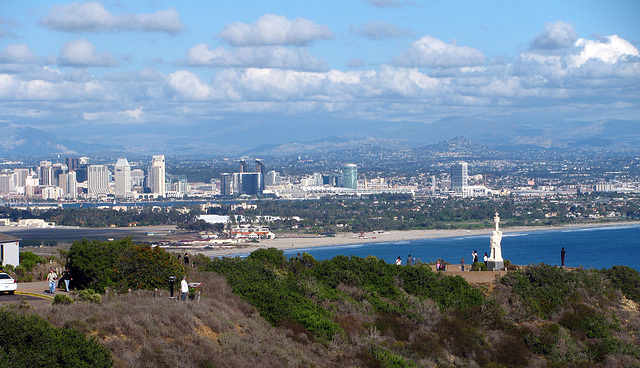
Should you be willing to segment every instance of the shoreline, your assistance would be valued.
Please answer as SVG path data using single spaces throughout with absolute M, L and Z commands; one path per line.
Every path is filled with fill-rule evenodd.
M 457 237 L 466 237 L 486 235 L 488 239 L 492 233 L 493 229 L 480 229 L 468 230 L 464 229 L 448 230 L 425 229 L 427 230 L 414 230 L 392 231 L 380 233 L 363 233 L 364 237 L 357 233 L 336 234 L 336 237 L 318 236 L 298 237 L 294 236 L 288 237 L 278 237 L 274 239 L 264 239 L 257 243 L 248 243 L 237 245 L 228 245 L 216 246 L 212 249 L 187 247 L 179 249 L 205 255 L 209 257 L 230 257 L 248 254 L 258 249 L 275 248 L 281 250 L 335 246 L 342 245 L 400 241 Z M 572 224 L 557 226 L 519 226 L 500 229 L 504 234 L 537 231 L 542 231 L 622 226 L 640 226 L 640 221 L 632 221 L 628 222 L 594 223 Z M 166 250 L 174 251 L 178 249 L 170 248 Z

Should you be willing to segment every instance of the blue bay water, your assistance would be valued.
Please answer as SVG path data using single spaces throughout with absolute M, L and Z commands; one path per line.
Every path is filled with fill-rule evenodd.
M 615 265 L 625 265 L 640 270 L 640 226 L 634 226 L 615 226 L 575 229 L 565 229 L 510 233 L 504 233 L 502 241 L 503 258 L 519 265 L 536 264 L 541 262 L 552 265 L 560 265 L 560 251 L 563 246 L 566 251 L 565 267 L 609 268 Z M 330 259 L 338 255 L 365 257 L 371 255 L 391 264 L 400 255 L 404 265 L 409 254 L 423 262 L 431 262 L 440 258 L 451 264 L 458 264 L 463 256 L 466 264 L 470 265 L 472 250 L 478 250 L 480 260 L 486 251 L 489 255 L 490 234 L 479 236 L 410 240 L 406 241 L 337 245 L 323 247 L 301 248 L 284 252 L 287 257 L 306 252 L 319 260 Z

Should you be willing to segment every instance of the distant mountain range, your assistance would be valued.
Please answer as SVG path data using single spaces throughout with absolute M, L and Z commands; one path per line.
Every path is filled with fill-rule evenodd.
M 210 129 L 205 125 L 181 133 L 156 131 L 153 135 L 132 132 L 122 133 L 104 131 L 90 137 L 75 136 L 69 139 L 62 139 L 56 134 L 17 124 L 0 123 L 0 156 L 43 156 L 59 154 L 68 155 L 90 155 L 122 153 L 159 153 L 191 156 L 200 155 L 220 156 L 239 155 L 268 155 L 281 156 L 304 153 L 323 153 L 367 146 L 389 149 L 410 149 L 462 137 L 489 147 L 506 149 L 519 147 L 605 149 L 640 151 L 640 121 L 620 120 L 602 120 L 590 122 L 576 121 L 549 122 L 542 124 L 515 124 L 501 121 L 458 117 L 451 117 L 430 123 L 410 121 L 396 122 L 330 122 L 308 121 L 297 124 L 285 123 L 276 130 L 269 129 L 254 121 L 250 128 L 225 131 Z M 286 141 L 288 137 L 300 137 L 298 141 Z M 105 141 L 119 143 L 105 145 Z

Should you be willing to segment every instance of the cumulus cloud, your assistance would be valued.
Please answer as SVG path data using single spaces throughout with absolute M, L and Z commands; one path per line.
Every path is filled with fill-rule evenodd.
M 185 70 L 181 70 L 170 74 L 168 77 L 168 85 L 172 88 L 182 97 L 189 100 L 208 100 L 212 95 L 212 90 L 210 86 L 200 80 L 199 76 L 194 73 Z
M 10 44 L 5 47 L 0 53 L 0 62 L 5 63 L 15 63 L 20 64 L 31 63 L 37 60 L 37 57 L 34 51 L 25 44 Z
M 372 21 L 360 26 L 350 26 L 350 32 L 357 35 L 365 37 L 372 40 L 378 40 L 387 39 L 410 36 L 413 35 L 409 29 L 401 29 L 395 25 L 380 21 Z
M 117 66 L 119 63 L 116 57 L 111 53 L 107 51 L 96 53 L 95 48 L 91 43 L 81 38 L 80 40 L 72 41 L 65 43 L 61 49 L 59 61 L 59 64 L 63 66 L 86 67 L 110 67 Z
M 393 60 L 394 65 L 406 67 L 455 67 L 480 65 L 484 63 L 485 58 L 481 51 L 467 46 L 458 46 L 454 44 L 448 44 L 440 40 L 430 36 L 425 36 L 411 44 L 407 50 Z
M 271 14 L 267 14 L 259 18 L 254 24 L 238 23 L 233 23 L 226 25 L 224 29 L 218 34 L 218 37 L 235 46 L 283 45 L 303 45 L 316 40 L 331 39 L 335 37 L 327 26 L 319 25 L 305 18 L 298 18 L 291 20 L 283 16 Z
M 560 21 L 553 23 L 547 23 L 543 31 L 534 38 L 530 43 L 530 48 L 540 50 L 554 50 L 569 47 L 576 41 L 577 36 L 573 25 Z
M 639 57 L 639 50 L 626 40 L 616 35 L 606 37 L 604 40 L 593 40 L 579 39 L 575 42 L 575 46 L 580 49 L 580 53 L 571 58 L 575 66 L 580 66 L 587 62 L 589 59 L 599 60 L 608 64 L 613 64 L 627 57 Z
M 327 66 L 325 62 L 316 58 L 309 54 L 306 48 L 292 49 L 280 46 L 245 47 L 241 47 L 231 51 L 221 47 L 211 50 L 207 44 L 200 44 L 194 46 L 188 50 L 184 63 L 193 66 L 216 67 L 244 67 L 273 68 L 318 71 L 326 70 Z
M 105 9 L 100 2 L 86 2 L 53 6 L 47 15 L 40 19 L 39 24 L 49 29 L 54 30 L 70 32 L 130 31 L 164 32 L 170 34 L 178 34 L 184 27 L 177 11 L 172 8 L 151 14 L 114 14 Z

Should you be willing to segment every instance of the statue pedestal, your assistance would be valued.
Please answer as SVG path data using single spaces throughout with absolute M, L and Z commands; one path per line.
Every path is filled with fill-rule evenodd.
M 487 269 L 491 271 L 500 271 L 504 269 L 504 261 L 502 260 L 494 260 L 488 259 L 487 262 Z

